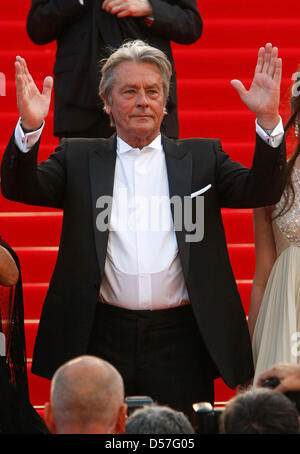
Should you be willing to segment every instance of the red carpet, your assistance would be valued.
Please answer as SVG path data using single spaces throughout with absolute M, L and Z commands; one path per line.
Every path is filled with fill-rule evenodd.
M 230 79 L 239 78 L 248 86 L 253 74 L 258 48 L 268 42 L 278 46 L 283 63 L 282 117 L 286 117 L 286 95 L 291 76 L 300 61 L 299 33 L 300 27 L 298 0 L 263 2 L 254 0 L 245 4 L 236 0 L 226 2 L 220 0 L 198 2 L 204 22 L 204 30 L 202 38 L 192 46 L 173 45 L 178 79 L 180 134 L 182 138 L 195 136 L 216 137 L 221 139 L 225 150 L 235 159 L 249 166 L 252 158 L 254 139 L 254 116 L 249 113 L 230 84 Z M 49 382 L 31 374 L 30 365 L 35 337 L 42 304 L 56 258 L 62 215 L 56 210 L 27 206 L 7 201 L 0 195 L 0 235 L 13 246 L 20 257 L 23 275 L 27 351 L 31 401 L 42 412 L 43 406 L 49 395 Z M 31 72 L 40 87 L 45 76 L 51 74 L 54 60 L 55 44 L 40 47 L 33 44 L 26 35 L 25 25 L 26 17 L 31 0 L 12 0 L 1 5 L 0 33 L 0 71 L 6 80 L 5 97 L 0 86 L 0 158 L 18 119 L 16 104 L 14 78 L 14 61 L 16 54 L 26 58 Z M 245 310 L 248 311 L 249 297 L 255 262 L 251 210 L 223 210 L 230 256 Z M 44 130 L 39 160 L 45 159 L 57 143 L 52 134 L 52 114 L 50 114 Z M 225 403 L 234 393 L 225 386 L 221 380 L 216 381 L 216 404 Z

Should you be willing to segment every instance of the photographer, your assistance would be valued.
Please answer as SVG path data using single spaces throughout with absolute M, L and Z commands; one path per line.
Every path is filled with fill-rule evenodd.
M 222 416 L 222 431 L 226 434 L 299 434 L 299 418 L 297 410 L 293 402 L 284 395 L 271 389 L 263 388 L 252 388 L 237 395 L 229 401 L 224 410 Z

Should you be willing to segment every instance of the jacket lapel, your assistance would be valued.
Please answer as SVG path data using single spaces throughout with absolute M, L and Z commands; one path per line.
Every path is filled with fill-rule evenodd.
M 116 156 L 116 135 L 113 135 L 112 137 L 106 140 L 99 140 L 90 152 L 90 178 L 92 202 L 93 225 L 96 250 L 100 271 L 103 276 L 107 247 L 109 229 L 108 229 L 111 211 L 111 204 L 107 205 L 105 201 L 112 202 L 114 179 Z M 99 228 L 99 217 L 102 214 L 107 213 L 105 220 L 106 229 Z
M 90 176 L 92 203 L 93 224 L 96 249 L 100 271 L 103 275 L 105 262 L 109 230 L 108 228 L 101 232 L 97 226 L 97 218 L 101 212 L 98 199 L 102 196 L 108 197 L 112 201 L 116 156 L 116 134 L 109 139 L 97 142 L 90 151 Z M 168 178 L 170 199 L 179 197 L 181 201 L 182 210 L 184 206 L 184 197 L 191 195 L 192 179 L 192 159 L 191 154 L 179 148 L 177 144 L 164 136 L 162 136 L 163 149 L 165 153 Z M 182 229 L 176 229 L 176 235 L 180 257 L 185 278 L 187 279 L 189 264 L 190 243 L 185 241 L 186 234 L 182 211 Z M 110 211 L 107 206 L 102 208 L 108 213 L 107 226 L 109 225 L 109 219 Z M 174 204 L 171 203 L 172 216 L 174 221 Z
M 190 196 L 192 184 L 192 155 L 185 150 L 182 150 L 182 146 L 180 147 L 173 141 L 162 135 L 162 143 L 166 158 L 167 172 L 168 174 L 169 190 L 170 199 L 179 197 L 181 201 L 181 221 L 182 229 L 176 229 L 177 222 L 174 218 L 174 204 L 171 202 L 171 209 L 176 231 L 176 235 L 181 262 L 185 279 L 187 278 L 189 266 L 190 243 L 185 241 L 186 234 L 184 222 L 184 196 Z

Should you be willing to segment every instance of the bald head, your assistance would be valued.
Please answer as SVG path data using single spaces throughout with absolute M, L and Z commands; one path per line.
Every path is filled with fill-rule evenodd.
M 51 392 L 51 406 L 56 428 L 62 432 L 75 428 L 77 432 L 83 432 L 93 426 L 102 426 L 103 433 L 109 431 L 116 423 L 121 408 L 124 403 L 124 389 L 122 377 L 116 369 L 109 363 L 99 358 L 92 356 L 82 356 L 68 362 L 59 368 L 52 379 Z

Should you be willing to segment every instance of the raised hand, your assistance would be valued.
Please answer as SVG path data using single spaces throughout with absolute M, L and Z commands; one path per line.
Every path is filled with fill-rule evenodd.
M 102 8 L 107 12 L 111 14 L 115 15 L 119 18 L 130 16 L 135 17 L 152 16 L 153 12 L 150 2 L 147 0 L 105 0 L 102 5 Z
M 242 100 L 255 115 L 260 126 L 265 129 L 273 129 L 278 124 L 279 120 L 280 89 L 282 70 L 282 62 L 278 55 L 278 51 L 277 47 L 273 47 L 269 42 L 266 46 L 259 49 L 257 63 L 253 80 L 250 89 L 247 91 L 241 81 L 232 79 L 231 84 L 238 92 Z
M 38 89 L 33 79 L 28 70 L 25 59 L 18 56 L 17 55 L 15 63 L 16 88 L 17 94 L 17 103 L 21 118 L 22 125 L 25 129 L 32 130 L 36 130 L 41 126 L 44 119 L 47 115 L 49 111 L 53 81 L 52 77 L 47 77 L 44 79 L 42 94 Z

